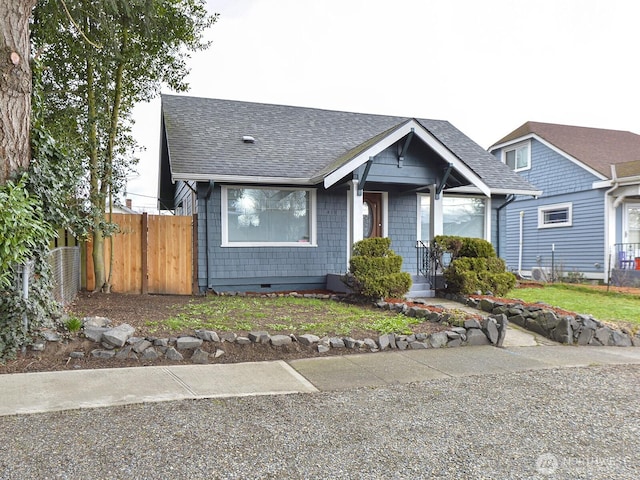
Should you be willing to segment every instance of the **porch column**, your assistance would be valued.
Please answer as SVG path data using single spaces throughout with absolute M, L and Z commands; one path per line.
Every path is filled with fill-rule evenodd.
M 435 236 L 443 234 L 443 194 L 437 195 L 435 194 L 436 188 L 434 184 L 430 190 L 430 197 L 431 205 L 430 216 L 431 214 L 430 223 L 430 237 L 432 240 Z
M 359 181 L 354 179 L 349 183 L 351 184 L 349 197 L 350 209 L 352 213 L 351 218 L 351 223 L 350 227 L 352 244 L 363 239 L 363 195 L 358 193 L 358 189 Z

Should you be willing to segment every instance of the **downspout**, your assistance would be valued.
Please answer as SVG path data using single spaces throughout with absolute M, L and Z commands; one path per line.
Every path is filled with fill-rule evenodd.
M 500 211 L 514 201 L 516 197 L 515 195 L 510 195 L 503 204 L 496 209 L 496 229 L 497 233 L 496 244 L 498 256 L 500 256 Z
M 521 278 L 522 276 L 521 272 L 522 268 L 523 243 L 523 231 L 524 215 L 524 211 L 520 211 L 519 235 L 519 242 L 518 265 L 518 274 Z
M 611 193 L 619 187 L 615 165 L 611 165 L 612 187 L 605 191 L 604 199 L 605 207 L 604 223 L 605 227 L 604 229 L 605 233 L 605 261 L 611 249 L 609 235 L 609 216 L 608 199 Z M 610 261 L 606 261 L 603 263 L 605 266 L 605 274 L 607 285 L 610 283 L 611 274 Z M 623 195 L 622 197 L 615 199 L 612 206 L 615 214 L 615 210 L 624 199 Z
M 214 183 L 213 181 L 209 181 L 208 187 L 204 197 L 205 211 L 205 218 L 204 222 L 205 232 L 205 262 L 206 282 L 204 294 L 205 292 L 205 295 L 209 287 L 209 276 L 210 272 L 209 263 L 209 226 L 208 205 L 210 197 L 213 191 Z

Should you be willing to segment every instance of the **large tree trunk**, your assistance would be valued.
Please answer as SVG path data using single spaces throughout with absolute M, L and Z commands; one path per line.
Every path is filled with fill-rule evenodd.
M 27 168 L 30 160 L 30 148 L 29 133 L 31 106 L 31 71 L 29 61 L 29 19 L 36 0 L 0 0 L 0 184 L 4 184 L 12 173 Z

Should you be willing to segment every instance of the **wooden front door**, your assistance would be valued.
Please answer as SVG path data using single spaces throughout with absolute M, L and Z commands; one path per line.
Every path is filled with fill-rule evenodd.
M 382 237 L 382 194 L 376 193 L 365 192 L 363 199 L 363 238 Z

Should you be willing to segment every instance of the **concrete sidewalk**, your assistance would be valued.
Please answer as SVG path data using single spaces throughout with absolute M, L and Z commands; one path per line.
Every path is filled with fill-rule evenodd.
M 327 391 L 415 382 L 433 379 L 523 371 L 528 370 L 599 365 L 640 364 L 640 348 L 626 347 L 581 347 L 557 345 L 511 346 L 500 348 L 489 346 L 379 352 L 283 361 L 229 364 L 195 365 L 84 370 L 0 375 L 0 415 L 9 415 L 176 400 Z

